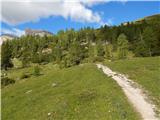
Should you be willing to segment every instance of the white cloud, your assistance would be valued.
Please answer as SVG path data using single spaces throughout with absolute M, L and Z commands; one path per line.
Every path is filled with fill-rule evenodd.
M 1 12 L 1 21 L 2 21 L 11 25 L 15 25 L 27 22 L 33 21 L 37 21 L 41 18 L 46 18 L 52 16 L 61 16 L 67 19 L 69 18 L 74 21 L 89 22 L 93 22 L 98 23 L 102 22 L 102 20 L 100 14 L 96 12 L 93 12 L 90 7 L 91 7 L 96 4 L 101 4 L 99 3 L 107 2 L 107 0 L 22 0 L 1 0 L 2 11 Z
M 22 30 L 15 28 L 8 29 L 6 28 L 2 28 L 1 31 L 2 34 L 8 34 L 12 35 L 21 36 L 25 34 L 26 33 Z
M 90 7 L 97 4 L 100 4 L 111 1 L 109 0 L 80 0 L 81 4 L 82 2 L 83 4 L 88 6 L 89 7 Z

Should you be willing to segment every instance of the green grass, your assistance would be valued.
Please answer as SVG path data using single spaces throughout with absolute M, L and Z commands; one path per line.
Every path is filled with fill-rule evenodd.
M 160 57 L 149 57 L 147 58 L 136 58 L 129 60 L 122 60 L 111 62 L 106 61 L 105 64 L 113 70 L 122 73 L 129 75 L 129 79 L 130 78 L 139 84 L 146 90 L 147 90 L 149 95 L 153 100 L 158 107 L 159 111 L 160 109 Z
M 5 120 L 140 120 L 139 114 L 136 113 L 133 108 L 128 102 L 127 99 L 120 88 L 115 81 L 103 74 L 103 72 L 97 69 L 95 65 L 91 64 L 85 64 L 78 66 L 60 70 L 55 66 L 50 64 L 41 66 L 43 75 L 37 76 L 39 77 L 32 76 L 29 78 L 17 81 L 14 85 L 10 85 L 2 89 L 2 119 Z M 31 66 L 30 68 L 10 70 L 8 72 L 9 77 L 16 79 L 24 72 L 32 73 L 33 69 Z M 27 93 L 25 92 L 32 90 L 31 92 Z M 56 86 L 52 86 L 53 82 Z M 49 112 L 52 115 L 48 115 Z

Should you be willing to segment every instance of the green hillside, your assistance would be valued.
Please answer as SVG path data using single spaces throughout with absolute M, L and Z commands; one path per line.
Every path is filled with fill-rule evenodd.
M 155 24 L 159 25 L 160 23 L 160 14 L 155 14 L 157 15 L 148 16 L 141 19 L 135 21 L 135 23 L 141 23 L 145 20 L 148 24 Z
M 101 71 L 97 69 L 95 65 L 90 64 L 86 64 L 61 70 L 51 64 L 41 66 L 43 75 L 36 77 L 32 76 L 29 78 L 17 81 L 14 85 L 10 85 L 2 89 L 2 119 L 5 120 L 54 120 L 99 120 L 97 119 L 104 120 L 138 120 L 140 116 L 136 113 L 128 102 L 125 96 L 118 85 L 111 78 L 107 77 Z M 23 69 L 15 70 L 9 70 L 8 75 L 13 78 L 18 78 L 24 71 L 29 73 L 33 72 L 31 67 Z

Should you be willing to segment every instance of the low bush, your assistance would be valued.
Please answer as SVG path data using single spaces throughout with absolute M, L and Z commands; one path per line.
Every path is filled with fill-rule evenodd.
M 39 76 L 40 74 L 40 67 L 38 65 L 34 67 L 33 72 L 34 77 L 35 76 Z
M 1 83 L 2 87 L 6 86 L 10 84 L 14 84 L 15 82 L 16 81 L 7 77 L 2 77 L 1 79 Z
M 26 73 L 22 73 L 20 77 L 20 79 L 23 79 L 31 77 L 30 76 L 30 75 Z
M 93 58 L 93 62 L 103 62 L 104 60 L 104 58 L 99 56 Z
M 127 59 L 131 59 L 135 57 L 135 54 L 131 51 L 129 51 L 127 55 Z

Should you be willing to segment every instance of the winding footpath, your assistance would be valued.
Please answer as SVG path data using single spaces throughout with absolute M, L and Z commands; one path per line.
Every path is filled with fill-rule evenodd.
M 112 71 L 111 69 L 101 64 L 97 64 L 97 66 L 100 70 L 100 67 L 104 73 L 108 76 L 112 77 L 118 84 L 121 87 L 128 99 L 133 105 L 137 111 L 138 112 L 139 112 L 142 117 L 143 120 L 158 120 L 160 119 L 155 116 L 156 115 L 154 109 L 155 108 L 154 105 L 152 105 L 149 101 L 148 103 L 147 97 L 144 93 L 140 88 L 136 86 L 137 87 L 132 86 L 135 84 L 132 80 L 129 79 L 125 76 Z

